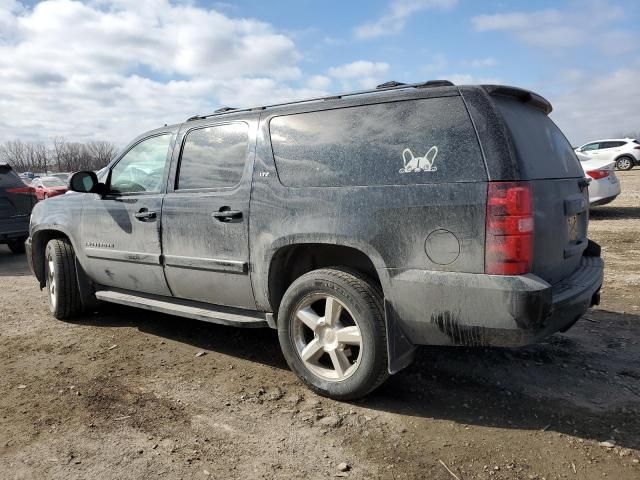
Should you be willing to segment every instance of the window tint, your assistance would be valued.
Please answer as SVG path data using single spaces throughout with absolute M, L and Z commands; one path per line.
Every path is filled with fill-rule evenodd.
M 7 167 L 0 165 L 0 187 L 7 187 L 16 186 L 16 185 L 20 186 L 24 183 L 22 181 L 16 173 Z
M 185 189 L 217 188 L 234 186 L 240 181 L 244 168 L 248 144 L 248 125 L 244 123 L 233 123 L 192 130 L 187 134 L 182 153 L 176 189 Z
M 628 142 L 620 141 L 616 141 L 614 142 L 610 142 L 614 145 L 611 145 L 616 148 L 624 145 Z
M 43 185 L 47 187 L 57 187 L 66 186 L 66 183 L 59 179 L 48 179 L 42 181 Z
M 593 143 L 585 145 L 582 150 L 585 151 L 596 150 L 600 148 L 600 144 L 598 143 Z
M 332 186 L 365 185 L 423 184 L 427 183 L 476 181 L 486 179 L 486 172 L 475 132 L 461 98 L 457 96 L 376 104 L 275 117 L 270 122 L 271 139 L 279 178 L 286 186 Z
M 117 193 L 161 192 L 168 150 L 171 138 L 171 134 L 163 134 L 145 140 L 139 143 L 126 153 L 124 157 L 115 165 L 111 172 L 110 191 Z
M 514 142 L 523 180 L 538 179 L 583 177 L 584 173 L 570 144 L 555 123 L 542 111 L 507 97 L 494 97 L 498 108 L 505 120 Z
M 600 145 L 600 149 L 606 149 L 615 147 L 617 142 L 607 141 L 609 142 L 601 142 Z

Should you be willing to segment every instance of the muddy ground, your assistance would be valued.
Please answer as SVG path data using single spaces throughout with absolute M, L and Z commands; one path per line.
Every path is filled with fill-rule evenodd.
M 624 193 L 612 204 L 592 211 L 591 237 L 602 244 L 607 267 L 602 306 L 593 309 L 566 334 L 557 334 L 540 344 L 520 349 L 422 348 L 414 365 L 395 376 L 363 402 L 341 403 L 318 397 L 301 386 L 287 367 L 279 351 L 276 333 L 270 330 L 240 330 L 126 308 L 111 306 L 72 322 L 58 322 L 50 316 L 44 295 L 28 272 L 24 255 L 15 256 L 0 246 L 0 479 L 18 479 L 281 478 L 286 479 L 340 477 L 354 478 L 501 479 L 640 479 L 640 167 L 620 175 Z M 343 462 L 349 466 L 345 472 L 337 467 Z

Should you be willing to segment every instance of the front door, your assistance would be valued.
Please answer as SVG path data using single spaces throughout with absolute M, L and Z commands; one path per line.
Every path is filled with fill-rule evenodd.
M 84 250 L 88 258 L 86 269 L 92 279 L 102 285 L 161 295 L 170 295 L 163 273 L 160 238 L 162 201 L 165 189 L 167 168 L 172 137 L 172 132 L 161 132 L 137 143 L 125 153 L 112 168 L 107 181 L 108 194 L 104 195 L 89 194 L 83 203 L 82 241 Z
M 253 309 L 255 305 L 249 274 L 248 223 L 251 177 L 257 121 L 216 124 L 189 124 L 180 134 L 181 151 L 174 153 L 174 165 L 162 212 L 163 222 L 162 239 L 166 279 L 174 296 L 214 304 Z

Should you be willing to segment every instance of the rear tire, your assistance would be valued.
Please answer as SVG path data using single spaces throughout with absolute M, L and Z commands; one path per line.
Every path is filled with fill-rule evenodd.
M 379 288 L 370 280 L 358 272 L 336 268 L 326 268 L 307 273 L 296 279 L 286 292 L 281 303 L 278 316 L 278 333 L 281 347 L 288 365 L 309 388 L 318 394 L 338 400 L 352 400 L 365 396 L 384 382 L 388 375 L 388 358 L 382 293 Z
M 45 266 L 46 284 L 51 312 L 58 319 L 67 319 L 82 312 L 82 305 L 75 266 L 75 256 L 72 245 L 66 238 L 49 240 L 45 252 Z
M 10 250 L 13 254 L 21 254 L 25 253 L 25 245 L 23 240 L 18 240 L 16 241 L 9 241 L 7 245 Z
M 618 170 L 627 171 L 632 169 L 634 165 L 634 161 L 630 157 L 624 156 L 626 157 L 621 157 L 616 160 L 616 167 Z

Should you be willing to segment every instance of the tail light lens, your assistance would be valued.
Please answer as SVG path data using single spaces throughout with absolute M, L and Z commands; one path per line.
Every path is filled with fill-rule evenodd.
M 589 176 L 595 180 L 596 180 L 607 177 L 611 174 L 609 170 L 591 170 L 586 172 Z
M 531 190 L 528 182 L 488 182 L 485 245 L 485 270 L 486 274 L 517 275 L 527 273 L 531 271 L 533 252 L 533 237 L 534 225 Z
M 6 191 L 10 193 L 19 194 L 35 195 L 35 189 L 29 186 L 26 186 L 22 187 L 8 188 Z

